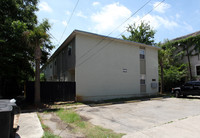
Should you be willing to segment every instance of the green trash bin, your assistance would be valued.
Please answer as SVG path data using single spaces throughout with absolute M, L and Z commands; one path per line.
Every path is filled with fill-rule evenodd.
M 4 104 L 0 104 L 0 138 L 10 138 L 11 127 L 10 123 L 11 125 L 11 114 L 13 113 L 11 113 L 13 109 L 12 106 Z

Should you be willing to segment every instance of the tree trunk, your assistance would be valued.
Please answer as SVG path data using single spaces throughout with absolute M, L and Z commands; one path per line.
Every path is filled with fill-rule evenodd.
M 186 49 L 188 62 L 189 68 L 190 77 L 189 75 L 190 80 L 192 80 L 193 79 L 192 74 L 191 68 L 190 57 L 188 50 L 188 46 Z
M 35 74 L 35 103 L 36 105 L 40 104 L 40 60 L 38 59 L 36 59 Z
M 164 89 L 164 76 L 163 65 L 159 66 L 161 67 L 161 83 L 160 94 L 162 94 Z
M 161 80 L 160 84 L 161 82 L 160 87 L 160 94 L 162 94 L 164 89 L 164 77 L 163 64 L 163 60 L 162 62 L 160 58 L 159 64 L 160 64 L 161 75 L 160 73 Z
M 40 62 L 41 54 L 41 50 L 39 46 L 39 43 L 36 47 L 35 52 L 35 64 L 36 62 L 35 69 L 35 104 L 38 105 L 40 104 Z

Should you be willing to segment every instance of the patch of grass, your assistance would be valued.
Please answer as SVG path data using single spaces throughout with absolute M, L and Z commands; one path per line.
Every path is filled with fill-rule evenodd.
M 72 109 L 68 110 L 61 109 L 56 112 L 59 117 L 64 121 L 67 123 L 73 123 L 81 121 L 81 117 L 76 113 L 72 110 L 70 110 Z
M 62 138 L 59 136 L 55 135 L 51 133 L 49 127 L 44 124 L 40 116 L 38 114 L 38 117 L 41 123 L 41 125 L 44 131 L 44 133 L 42 137 L 43 138 Z
M 48 131 L 44 131 L 44 136 L 43 134 L 42 138 L 62 138 L 53 134 Z
M 174 123 L 172 122 L 174 121 L 170 121 L 166 123 L 164 124 L 167 124 Z
M 81 128 L 86 128 L 86 125 L 84 121 L 79 121 L 81 122 L 76 123 L 77 126 Z
M 48 127 L 42 123 L 41 124 L 41 125 L 43 129 L 44 130 L 48 130 Z M 41 121 L 40 120 L 40 122 L 41 122 Z
M 80 132 L 86 136 L 86 137 L 91 138 L 120 138 L 125 134 L 117 133 L 113 132 L 112 130 L 103 128 L 99 126 L 96 126 L 88 122 L 83 120 L 80 115 L 79 115 L 74 111 L 71 109 L 66 110 L 62 109 L 61 109 L 56 112 L 56 113 L 61 119 L 62 120 L 67 123 L 73 128 L 73 132 Z
M 93 125 L 88 123 L 87 125 L 87 129 L 85 129 L 86 131 L 85 133 L 87 137 L 92 138 L 120 138 L 125 134 L 119 133 L 121 134 L 113 132 L 112 130 L 103 128 L 99 126 L 90 126 Z
M 178 120 L 183 120 L 189 118 L 187 117 L 183 117 L 185 118 L 181 118 Z

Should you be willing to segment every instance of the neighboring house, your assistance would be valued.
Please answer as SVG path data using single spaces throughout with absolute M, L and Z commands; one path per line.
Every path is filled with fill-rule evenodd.
M 196 80 L 200 80 L 200 55 L 198 54 L 194 56 L 190 56 L 190 61 L 191 67 L 192 77 Z M 198 31 L 187 35 L 176 38 L 170 41 L 174 41 L 184 39 L 189 37 L 194 36 L 200 35 L 200 31 Z M 184 56 L 183 61 L 184 63 L 188 64 L 188 61 L 187 56 Z M 188 69 L 189 71 L 189 68 Z
M 92 101 L 119 98 L 153 95 L 158 93 L 158 52 L 159 48 L 155 46 L 152 46 L 134 42 L 110 37 L 77 30 L 74 30 L 70 35 L 55 52 L 50 58 L 46 64 L 44 65 L 42 69 L 46 77 L 47 81 L 76 81 L 76 96 L 78 101 Z

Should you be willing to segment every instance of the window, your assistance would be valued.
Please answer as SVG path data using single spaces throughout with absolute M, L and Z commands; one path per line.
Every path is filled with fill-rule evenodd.
M 145 85 L 145 74 L 141 74 L 140 77 L 140 83 L 141 85 Z
M 145 49 L 140 49 L 140 59 L 145 59 Z
M 196 66 L 196 75 L 199 76 L 200 76 L 200 65 L 198 66 Z
M 68 55 L 70 56 L 72 53 L 72 46 L 70 45 L 68 45 Z

